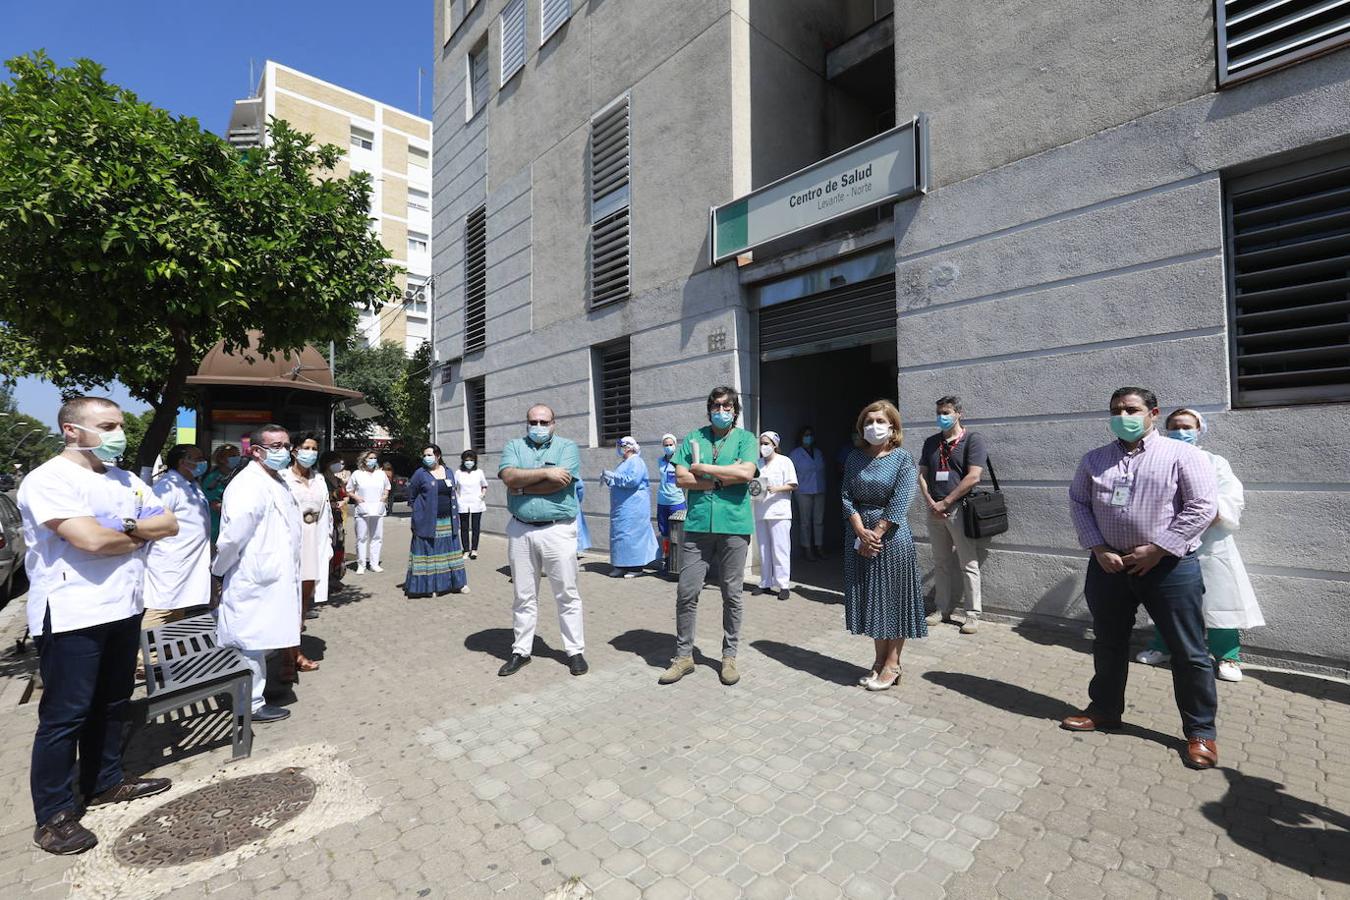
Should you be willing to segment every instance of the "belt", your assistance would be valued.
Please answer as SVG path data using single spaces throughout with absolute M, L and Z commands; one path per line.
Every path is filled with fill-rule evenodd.
M 559 522 L 569 521 L 572 519 L 548 520 L 535 522 L 525 520 L 513 515 L 512 518 L 516 521 L 524 525 L 531 527 L 542 527 L 556 524 Z
M 303 521 L 307 524 L 314 524 L 320 519 L 320 513 L 316 511 L 305 511 L 303 514 Z

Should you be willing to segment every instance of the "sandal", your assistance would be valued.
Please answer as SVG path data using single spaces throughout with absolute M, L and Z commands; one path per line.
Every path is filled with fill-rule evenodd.
M 310 672 L 317 671 L 320 667 L 320 663 L 312 660 L 302 655 L 297 655 L 295 663 L 295 669 L 300 672 Z
M 884 682 L 877 678 L 870 679 L 864 686 L 867 691 L 881 691 L 889 689 L 899 684 L 901 677 L 901 667 L 898 666 L 893 668 L 888 667 L 884 667 L 880 674 L 884 676 L 889 673 L 893 673 L 890 681 Z

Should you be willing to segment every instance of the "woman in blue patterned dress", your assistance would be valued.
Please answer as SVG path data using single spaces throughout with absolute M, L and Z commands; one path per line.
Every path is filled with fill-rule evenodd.
M 917 468 L 911 455 L 901 447 L 903 436 L 900 415 L 892 403 L 879 399 L 861 410 L 856 427 L 867 443 L 851 453 L 846 460 L 842 496 L 845 519 L 845 624 L 853 634 L 866 634 L 875 641 L 875 660 L 871 672 L 859 681 L 870 692 L 895 687 L 901 676 L 899 657 L 905 638 L 927 637 L 922 584 L 907 512 L 917 490 Z

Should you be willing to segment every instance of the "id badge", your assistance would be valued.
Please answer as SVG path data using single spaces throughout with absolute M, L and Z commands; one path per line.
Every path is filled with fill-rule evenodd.
M 1117 478 L 1110 499 L 1110 505 L 1116 507 L 1128 507 L 1131 491 L 1131 480 L 1127 477 Z
M 937 470 L 934 475 L 934 479 L 936 483 L 945 483 L 949 481 L 950 474 L 950 470 Z

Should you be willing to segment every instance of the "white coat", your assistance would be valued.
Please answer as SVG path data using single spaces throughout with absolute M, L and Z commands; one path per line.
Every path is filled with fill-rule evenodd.
M 1263 626 L 1265 622 L 1233 535 L 1239 528 L 1245 503 L 1243 486 L 1226 459 L 1208 451 L 1202 451 L 1209 457 L 1215 469 L 1218 483 L 1218 516 L 1204 534 L 1197 554 L 1205 585 L 1203 608 L 1207 628 L 1230 629 L 1248 629 Z
M 253 651 L 293 647 L 299 645 L 301 617 L 300 565 L 302 517 L 299 508 L 289 489 L 258 462 L 252 461 L 234 477 L 224 492 L 217 552 L 211 571 L 224 579 L 218 615 L 218 634 L 221 644 Z
M 208 605 L 211 599 L 210 511 L 207 499 L 199 484 L 185 477 L 175 469 L 163 474 L 154 484 L 153 493 L 165 509 L 174 512 L 180 527 L 176 535 L 151 542 L 147 551 L 143 598 L 146 609 L 169 610 Z

